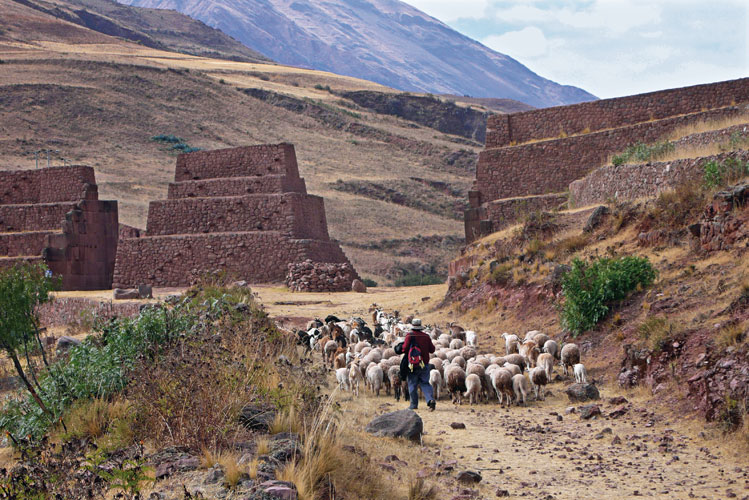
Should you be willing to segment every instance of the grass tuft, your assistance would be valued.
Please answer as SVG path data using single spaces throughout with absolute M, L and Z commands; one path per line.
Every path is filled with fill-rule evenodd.
M 426 483 L 423 478 L 418 478 L 409 482 L 408 495 L 408 500 L 436 500 L 438 497 L 438 490 L 434 485 Z

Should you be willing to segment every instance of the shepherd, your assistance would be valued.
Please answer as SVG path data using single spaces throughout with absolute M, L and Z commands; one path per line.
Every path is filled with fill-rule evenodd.
M 401 362 L 401 376 L 407 380 L 410 399 L 410 409 L 418 409 L 418 387 L 420 387 L 430 410 L 434 411 L 436 406 L 432 388 L 429 382 L 429 374 L 432 367 L 429 363 L 430 353 L 435 353 L 435 347 L 430 337 L 424 331 L 424 326 L 419 318 L 413 318 L 410 324 L 410 329 L 402 345 L 396 346 L 396 354 L 399 350 L 403 355 Z

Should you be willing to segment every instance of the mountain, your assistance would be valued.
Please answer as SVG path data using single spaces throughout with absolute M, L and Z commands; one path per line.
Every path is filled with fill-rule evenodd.
M 64 21 L 78 25 L 99 33 L 132 41 L 151 48 L 174 51 L 193 55 L 249 62 L 269 62 L 269 59 L 219 30 L 178 12 L 127 6 L 110 0 L 11 0 L 11 5 L 22 6 Z M 16 39 L 33 39 L 37 36 L 47 37 L 55 30 L 47 30 L 49 19 L 39 25 L 23 25 L 27 28 L 32 27 L 31 31 L 20 30 Z
M 174 9 L 221 30 L 268 57 L 283 64 L 305 67 L 366 79 L 401 90 L 513 99 L 538 107 L 568 104 L 595 99 L 593 95 L 579 88 L 559 84 L 539 76 L 509 56 L 498 53 L 457 32 L 443 23 L 402 2 L 393 0 L 119 0 L 126 4 L 163 9 Z

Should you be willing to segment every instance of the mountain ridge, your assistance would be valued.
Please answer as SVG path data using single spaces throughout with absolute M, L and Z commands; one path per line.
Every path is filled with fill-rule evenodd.
M 579 88 L 559 84 L 539 76 L 511 57 L 495 52 L 413 7 L 397 0 L 310 0 L 303 3 L 291 0 L 224 0 L 220 1 L 190 0 L 120 0 L 125 4 L 143 7 L 178 10 L 224 32 L 279 63 L 312 68 L 370 80 L 399 90 L 514 99 L 539 108 L 596 99 L 593 95 Z

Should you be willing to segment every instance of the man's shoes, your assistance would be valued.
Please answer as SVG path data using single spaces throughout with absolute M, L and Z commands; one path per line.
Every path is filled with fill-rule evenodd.
M 434 400 L 430 400 L 427 404 L 428 408 L 429 406 L 430 411 L 434 411 L 436 407 L 436 401 Z
M 409 406 L 408 409 L 413 410 L 419 409 L 417 407 Z

